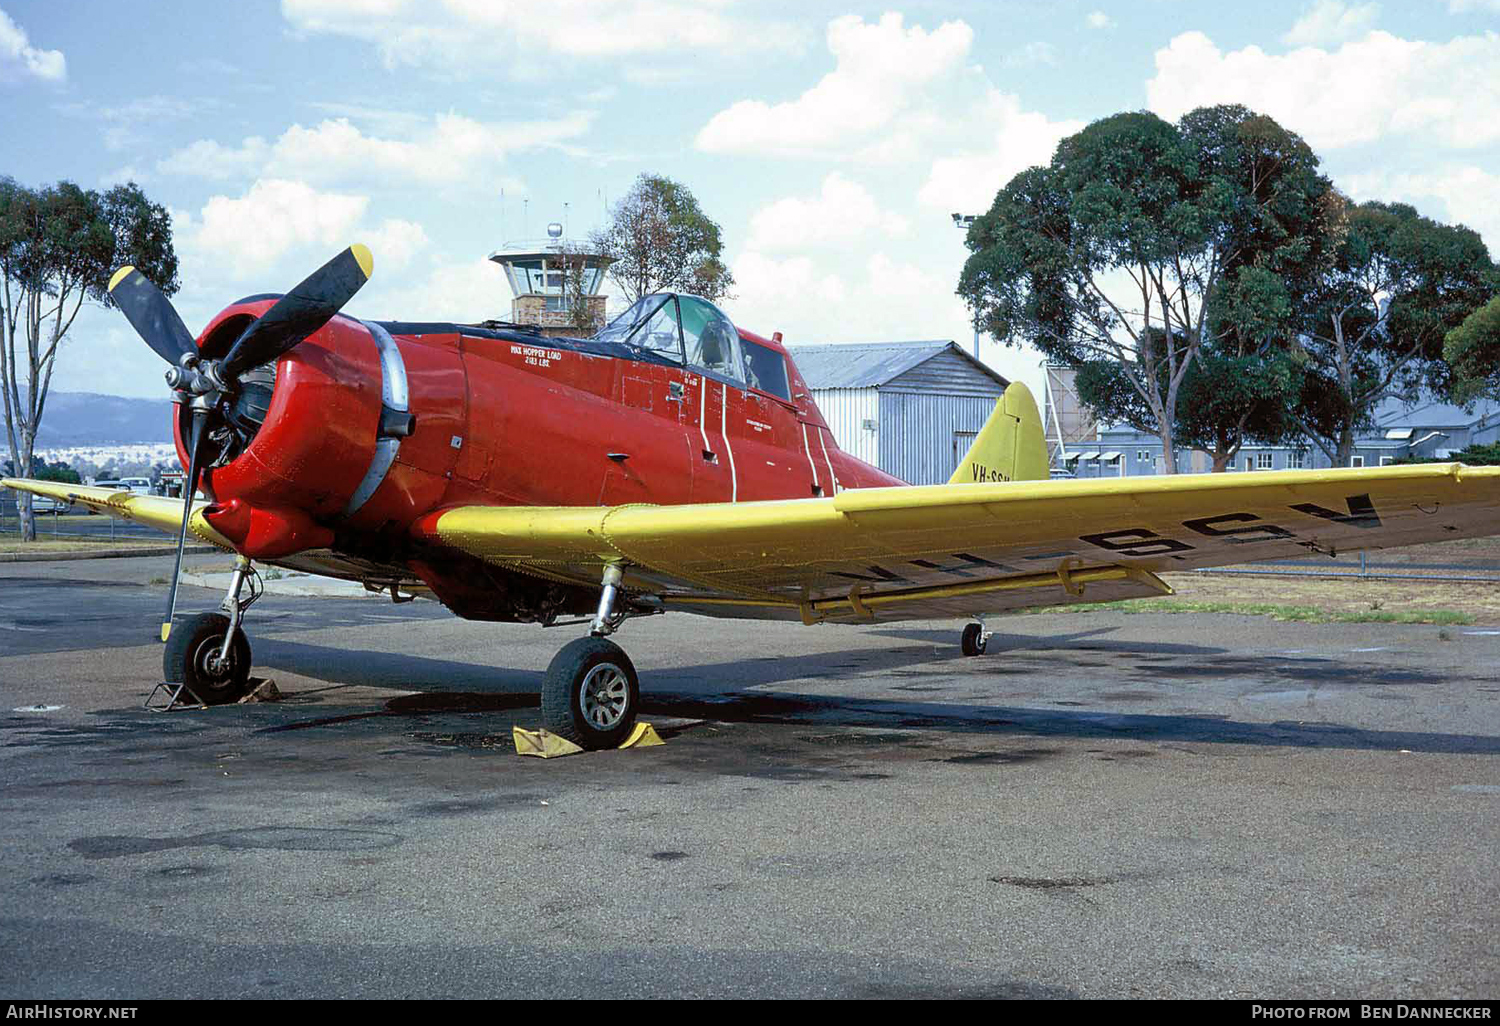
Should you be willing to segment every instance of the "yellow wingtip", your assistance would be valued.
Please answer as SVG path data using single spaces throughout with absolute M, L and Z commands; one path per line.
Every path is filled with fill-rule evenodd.
M 373 256 L 369 248 L 361 244 L 353 244 L 350 249 L 360 267 L 362 272 L 367 280 L 371 278 L 373 273 Z
M 169 622 L 161 624 L 160 639 L 162 643 L 167 642 L 171 629 L 171 625 Z
M 132 265 L 125 265 L 118 269 L 111 278 L 108 285 L 108 291 L 112 292 L 122 280 L 135 270 Z

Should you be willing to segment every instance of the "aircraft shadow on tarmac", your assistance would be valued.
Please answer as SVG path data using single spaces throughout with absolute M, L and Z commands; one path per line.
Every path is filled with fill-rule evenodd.
M 930 643 L 653 670 L 643 694 L 642 715 L 731 722 L 897 729 L 933 729 L 966 734 L 1006 735 L 1442 753 L 1500 754 L 1500 736 L 1367 729 L 1339 724 L 1294 721 L 1246 722 L 1211 714 L 1164 714 L 969 704 L 931 699 L 897 700 L 840 695 L 746 690 L 762 685 L 809 679 L 849 679 L 850 671 L 888 674 L 937 661 L 930 640 L 942 638 L 951 646 L 951 632 L 892 631 Z M 263 729 L 272 732 L 444 713 L 496 713 L 538 706 L 541 673 L 392 653 L 366 652 L 353 661 L 345 650 L 270 639 L 259 650 L 261 665 L 345 685 L 399 688 L 416 694 L 394 697 L 377 711 L 303 719 L 290 707 L 282 707 L 289 720 Z M 1084 670 L 1132 658 L 1139 660 L 1119 683 L 1158 683 L 1164 675 L 1193 678 L 1257 676 L 1284 688 L 1290 682 L 1311 688 L 1433 684 L 1443 679 L 1438 675 L 1343 664 L 1332 659 L 1235 657 L 1219 647 L 1144 642 L 1081 641 L 1109 629 L 1025 639 L 987 657 L 1002 674 L 1054 672 L 1071 661 Z M 1027 650 L 1032 665 L 1018 666 L 1004 656 Z M 987 674 L 966 677 L 968 685 L 983 685 Z

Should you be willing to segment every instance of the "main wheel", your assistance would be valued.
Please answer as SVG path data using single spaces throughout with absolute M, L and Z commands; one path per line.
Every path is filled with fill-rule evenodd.
M 639 701 L 638 677 L 631 661 L 619 646 L 603 638 L 587 637 L 571 642 L 560 650 L 547 669 L 542 688 L 542 717 L 546 729 L 590 750 L 618 747 L 628 735 L 635 722 Z
M 227 661 L 220 662 L 219 655 L 231 622 L 226 615 L 205 612 L 172 626 L 163 656 L 164 681 L 185 683 L 205 704 L 214 705 L 235 701 L 246 692 L 251 665 L 251 649 L 243 630 L 236 630 Z
M 986 651 L 987 643 L 983 638 L 983 626 L 978 623 L 969 623 L 963 630 L 961 640 L 962 653 L 966 656 L 976 656 L 981 655 Z

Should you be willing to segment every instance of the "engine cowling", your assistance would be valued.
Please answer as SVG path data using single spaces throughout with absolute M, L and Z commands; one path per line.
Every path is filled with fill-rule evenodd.
M 380 342 L 364 323 L 339 314 L 269 367 L 253 370 L 230 402 L 226 417 L 210 435 L 202 487 L 213 501 L 204 514 L 210 524 L 252 559 L 276 559 L 302 550 L 331 546 L 334 536 L 333 525 L 351 514 L 351 506 L 376 460 L 382 432 L 411 431 L 410 420 L 384 404 Z M 275 296 L 237 303 L 216 315 L 196 341 L 204 357 L 221 357 L 250 322 L 271 307 Z M 180 407 L 174 435 L 180 459 L 187 466 L 187 407 Z

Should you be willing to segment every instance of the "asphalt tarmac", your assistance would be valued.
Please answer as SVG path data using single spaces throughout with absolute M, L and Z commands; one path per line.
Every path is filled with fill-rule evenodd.
M 1228 615 L 1052 614 L 1003 619 L 985 657 L 960 657 L 957 623 L 850 628 L 744 624 L 680 616 L 629 622 L 618 636 L 642 672 L 648 718 L 669 738 L 665 747 L 538 761 L 513 754 L 511 725 L 535 723 L 539 677 L 555 650 L 584 629 L 462 623 L 433 603 L 268 596 L 249 616 L 257 667 L 286 693 L 285 702 L 156 715 L 139 707 L 161 670 L 156 632 L 169 558 L 0 565 L 0 997 L 8 999 L 230 997 L 1059 997 L 1494 998 L 1500 989 L 1500 631 L 1455 627 L 1299 624 Z M 215 608 L 216 593 L 187 589 L 183 609 Z

